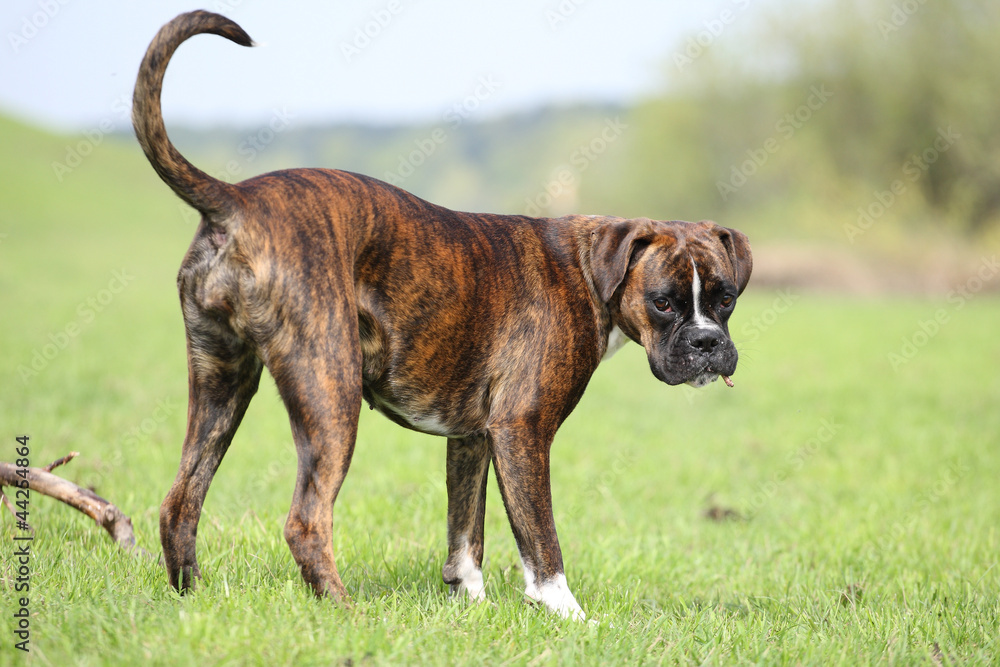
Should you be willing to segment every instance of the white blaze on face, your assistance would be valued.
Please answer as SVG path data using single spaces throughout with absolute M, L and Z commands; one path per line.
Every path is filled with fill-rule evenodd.
M 694 312 L 693 319 L 694 326 L 701 328 L 712 328 L 718 326 L 706 318 L 702 312 L 701 307 L 701 282 L 697 267 L 693 257 L 691 261 L 693 273 L 692 286 L 692 290 L 693 308 Z
M 692 299 L 693 307 L 692 326 L 699 329 L 715 329 L 720 330 L 719 325 L 706 317 L 702 310 L 701 296 L 702 286 L 696 263 L 692 257 L 691 260 L 693 274 L 692 279 Z M 719 374 L 711 372 L 704 372 L 687 381 L 687 384 L 696 388 L 701 388 L 718 379 Z

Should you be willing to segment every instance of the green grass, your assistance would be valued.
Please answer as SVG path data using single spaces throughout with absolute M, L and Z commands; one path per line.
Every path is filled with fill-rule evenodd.
M 31 660 L 38 664 L 318 664 L 998 664 L 1000 660 L 1000 378 L 1000 302 L 976 295 L 959 310 L 945 300 L 861 300 L 801 294 L 783 314 L 772 311 L 774 296 L 751 285 L 731 324 L 742 354 L 735 387 L 669 388 L 652 379 L 640 348 L 631 346 L 601 368 L 554 444 L 553 496 L 570 585 L 595 624 L 568 623 L 524 603 L 516 550 L 492 479 L 487 513 L 485 573 L 490 604 L 472 605 L 450 599 L 439 576 L 445 553 L 444 441 L 403 430 L 365 409 L 354 462 L 335 512 L 335 552 L 355 608 L 342 610 L 309 595 L 281 536 L 295 475 L 290 430 L 271 381 L 266 378 L 208 496 L 199 532 L 199 557 L 206 579 L 196 594 L 182 599 L 172 592 L 159 565 L 124 555 L 84 516 L 47 498 L 32 496 Z M 59 472 L 109 498 L 132 517 L 141 545 L 158 552 L 157 509 L 174 476 L 184 427 L 186 387 L 183 334 L 173 277 L 194 228 L 133 146 L 108 143 L 59 183 L 49 165 L 65 153 L 65 142 L 2 123 L 0 223 L 0 460 L 13 460 L 16 434 L 30 434 L 33 465 L 42 465 L 75 449 L 82 455 Z M 0 565 L 3 619 L 0 623 L 0 665 L 24 662 L 12 639 L 13 567 L 6 556 Z M 894 370 L 888 358 L 941 306 L 951 318 L 907 363 Z M 134 278 L 89 321 L 82 314 L 121 268 Z M 73 323 L 79 328 L 36 374 L 22 379 L 20 370 Z M 3 554 L 12 553 L 17 532 L 9 515 L 0 520 Z M 743 520 L 712 521 L 704 516 L 707 508 L 733 509 Z

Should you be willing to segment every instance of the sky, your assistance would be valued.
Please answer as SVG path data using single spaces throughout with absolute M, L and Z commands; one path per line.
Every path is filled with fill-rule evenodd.
M 312 124 L 359 122 L 378 124 L 436 121 L 449 113 L 484 118 L 556 104 L 589 103 L 628 103 L 662 90 L 668 83 L 675 57 L 696 34 L 708 48 L 760 8 L 764 0 L 707 0 L 699 3 L 676 0 L 388 0 L 267 2 L 263 0 L 156 1 L 4 0 L 0 15 L 0 112 L 53 131 L 78 132 L 108 124 L 126 128 L 136 72 L 144 51 L 160 25 L 182 12 L 202 8 L 222 13 L 240 24 L 262 47 L 245 49 L 213 35 L 199 36 L 184 44 L 173 58 L 165 80 L 163 106 L 167 122 L 202 127 L 225 125 L 254 126 L 278 117 Z

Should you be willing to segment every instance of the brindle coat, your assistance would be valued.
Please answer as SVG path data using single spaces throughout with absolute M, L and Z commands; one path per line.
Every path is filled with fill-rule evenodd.
M 379 180 L 341 171 L 313 169 L 282 170 L 230 185 L 210 177 L 184 159 L 167 138 L 159 105 L 164 70 L 175 49 L 193 34 L 215 33 L 247 47 L 253 42 L 238 25 L 216 14 L 194 12 L 177 17 L 159 31 L 142 61 L 135 90 L 133 119 L 138 140 L 156 172 L 181 198 L 203 214 L 179 273 L 178 284 L 186 329 L 189 373 L 188 423 L 177 477 L 161 507 L 159 527 L 170 584 L 184 592 L 200 574 L 195 553 L 196 530 L 207 490 L 267 366 L 289 414 L 299 465 L 293 500 L 284 533 L 302 576 L 317 594 L 347 599 L 331 548 L 332 508 L 352 457 L 362 399 L 403 426 L 447 437 L 448 557 L 442 575 L 452 587 L 482 598 L 483 521 L 488 468 L 492 462 L 526 572 L 528 594 L 563 615 L 583 616 L 565 581 L 553 516 L 549 481 L 550 445 L 558 427 L 573 409 L 606 351 L 614 327 L 646 348 L 653 372 L 663 381 L 703 383 L 735 371 L 736 353 L 725 327 L 733 302 L 748 281 L 753 262 L 745 235 L 713 224 L 576 216 L 554 219 L 463 213 L 436 206 Z

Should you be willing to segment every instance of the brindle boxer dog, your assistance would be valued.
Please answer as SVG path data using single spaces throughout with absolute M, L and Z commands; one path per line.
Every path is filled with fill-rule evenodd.
M 170 583 L 183 592 L 200 576 L 195 549 L 196 531 L 207 490 L 267 366 L 289 414 L 298 460 L 297 480 L 284 534 L 303 577 L 316 594 L 347 601 L 331 547 L 332 509 L 352 457 L 362 399 L 400 425 L 447 438 L 448 552 L 442 575 L 452 590 L 483 600 L 483 526 L 488 468 L 492 462 L 524 568 L 527 596 L 565 617 L 584 618 L 566 582 L 550 495 L 550 446 L 557 429 L 574 408 L 598 365 L 629 338 L 645 347 L 652 373 L 665 383 L 702 386 L 735 373 L 737 354 L 726 323 L 750 276 L 753 259 L 744 234 L 715 224 L 589 216 L 549 219 L 456 212 L 434 205 L 378 180 L 342 171 L 315 169 L 280 170 L 231 185 L 208 176 L 184 159 L 167 138 L 160 107 L 161 86 L 170 56 L 185 39 L 208 32 L 249 47 L 253 40 L 231 20 L 203 11 L 178 16 L 159 31 L 142 60 L 135 91 L 133 119 L 139 143 L 159 176 L 203 217 L 177 276 L 188 349 L 189 399 L 187 428 L 177 477 L 160 509 L 161 540 Z

